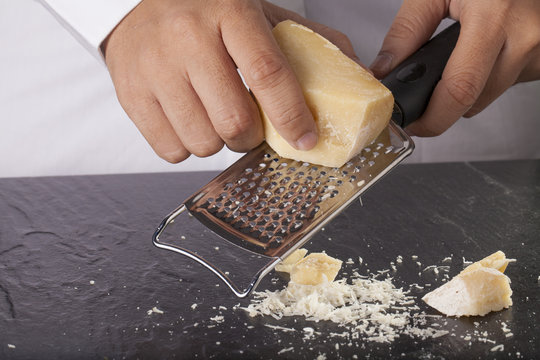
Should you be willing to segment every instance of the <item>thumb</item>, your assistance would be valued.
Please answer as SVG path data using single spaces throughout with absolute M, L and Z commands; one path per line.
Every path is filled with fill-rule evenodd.
M 384 40 L 381 48 L 370 68 L 376 77 L 380 79 L 387 75 L 395 67 L 422 46 L 432 35 L 443 18 L 447 17 L 448 11 L 447 1 L 443 0 L 434 0 L 430 1 L 420 0 L 405 0 L 397 14 Z

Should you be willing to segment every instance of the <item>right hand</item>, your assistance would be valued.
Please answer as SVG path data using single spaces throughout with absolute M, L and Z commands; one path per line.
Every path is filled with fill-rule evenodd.
M 126 112 L 159 156 L 172 163 L 180 162 L 192 154 L 202 157 L 217 153 L 225 144 L 234 151 L 248 151 L 263 141 L 263 131 L 258 109 L 237 72 L 238 67 L 246 82 L 279 133 L 295 148 L 307 151 L 317 143 L 317 128 L 295 76 L 272 36 L 271 26 L 286 17 L 299 21 L 299 16 L 270 4 L 254 0 L 209 1 L 189 0 L 144 0 L 118 25 L 103 45 L 106 61 L 120 102 Z M 327 28 L 323 28 L 350 56 L 355 56 L 349 41 L 341 34 Z

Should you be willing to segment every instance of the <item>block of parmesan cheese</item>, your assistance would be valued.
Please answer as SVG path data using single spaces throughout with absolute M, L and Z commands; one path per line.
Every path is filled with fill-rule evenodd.
M 307 249 L 302 248 L 296 250 L 290 255 L 286 258 L 280 263 L 275 266 L 275 270 L 279 272 L 285 272 L 290 273 L 292 269 L 293 266 L 298 262 L 304 258 L 308 251 Z
M 273 29 L 273 35 L 292 68 L 301 86 L 307 104 L 313 115 L 318 127 L 319 139 L 315 147 L 308 151 L 296 150 L 279 135 L 265 113 L 261 110 L 267 143 L 282 157 L 333 167 L 340 167 L 376 138 L 387 125 L 391 116 L 394 101 L 391 92 L 367 71 L 340 51 L 334 44 L 308 28 L 288 20 L 280 23 Z
M 513 260 L 506 258 L 503 252 L 499 251 L 467 267 L 459 274 L 450 281 L 431 292 L 425 295 L 422 299 L 429 305 L 444 314 L 450 316 L 482 316 L 492 311 L 499 311 L 512 305 L 510 279 L 502 273 L 506 268 L 507 264 Z
M 305 285 L 317 285 L 334 281 L 334 280 L 342 266 L 342 261 L 331 257 L 324 253 L 312 253 L 305 257 L 294 265 L 293 266 L 290 272 L 290 279 L 293 283 Z

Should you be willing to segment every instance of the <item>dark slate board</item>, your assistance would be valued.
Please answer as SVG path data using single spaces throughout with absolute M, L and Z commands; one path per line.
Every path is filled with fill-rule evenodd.
M 410 257 L 415 254 L 424 266 L 434 264 L 453 253 L 450 276 L 462 270 L 463 258 L 477 260 L 499 249 L 517 261 L 506 270 L 512 281 L 514 305 L 509 309 L 480 318 L 447 319 L 444 327 L 455 335 L 423 340 L 403 336 L 389 345 L 359 340 L 336 349 L 335 340 L 321 335 L 312 341 L 304 341 L 302 328 L 308 326 L 324 334 L 340 330 L 335 324 L 324 322 L 315 323 L 300 319 L 251 318 L 242 310 L 231 310 L 235 304 L 247 305 L 249 300 L 239 300 L 208 271 L 185 257 L 152 247 L 151 235 L 164 216 L 216 174 L 210 172 L 157 174 L 0 179 L 0 359 L 103 359 L 142 358 L 180 359 L 267 358 L 313 359 L 322 353 L 329 358 L 427 358 L 431 359 L 540 358 L 538 333 L 540 286 L 540 161 L 476 163 L 405 165 L 399 167 L 369 191 L 360 202 L 355 202 L 307 245 L 311 251 L 326 250 L 330 255 L 343 259 L 362 256 L 371 271 L 386 269 L 400 254 L 405 260 L 395 277 L 396 286 L 405 286 L 413 282 L 440 285 L 440 279 L 420 272 Z M 504 345 L 504 351 L 490 351 L 495 344 L 464 340 L 462 335 L 476 331 L 487 332 L 489 339 Z M 284 287 L 287 280 L 280 278 L 274 284 L 269 280 L 276 275 L 272 273 L 261 283 L 259 289 Z M 265 323 L 298 329 L 294 334 L 268 328 Z M 427 289 L 418 295 L 418 305 L 429 314 L 438 314 L 419 300 Z M 507 323 L 514 336 L 507 338 L 501 329 L 501 322 Z M 223 314 L 225 322 L 217 324 L 209 318 Z M 165 314 L 146 314 L 154 305 Z M 279 355 L 280 349 L 295 348 Z

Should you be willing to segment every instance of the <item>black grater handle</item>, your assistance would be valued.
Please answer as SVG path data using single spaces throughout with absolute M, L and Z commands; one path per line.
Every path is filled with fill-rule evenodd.
M 456 44 L 460 30 L 460 23 L 456 22 L 438 34 L 429 41 L 416 52 L 404 61 L 381 81 L 382 83 L 392 91 L 395 101 L 394 111 L 392 118 L 398 125 L 404 128 L 419 118 L 424 112 L 428 104 L 434 89 L 440 79 L 447 62 Z

